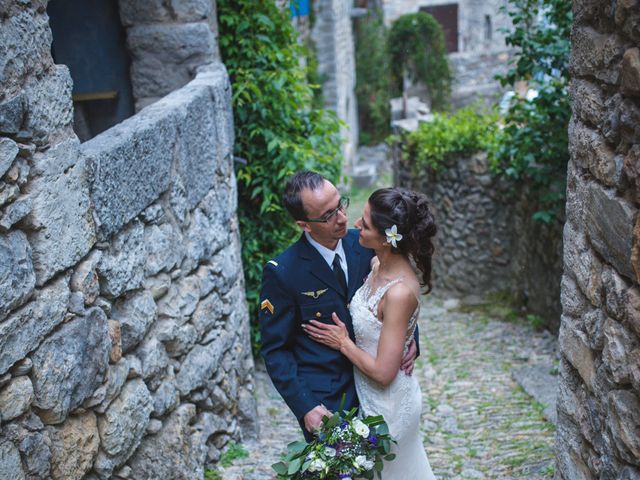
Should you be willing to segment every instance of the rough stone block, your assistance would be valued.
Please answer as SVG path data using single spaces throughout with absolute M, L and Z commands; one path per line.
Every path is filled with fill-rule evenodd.
M 95 228 L 91 213 L 91 207 L 85 165 L 82 159 L 77 163 L 70 165 L 77 157 L 77 140 L 62 143 L 50 151 L 44 159 L 38 161 L 35 171 L 42 174 L 30 182 L 30 189 L 33 206 L 31 213 L 26 217 L 25 222 L 30 228 L 29 237 L 32 247 L 38 285 L 42 285 L 56 274 L 74 265 L 88 253 L 96 240 Z M 62 158 L 66 159 L 56 166 L 55 161 Z M 62 169 L 65 164 L 68 165 L 66 170 Z
M 640 145 L 634 145 L 628 152 L 624 159 L 623 170 L 623 175 L 625 180 L 627 195 L 638 204 L 640 204 Z
M 118 231 L 127 223 L 153 203 L 170 185 L 171 171 L 176 133 L 177 115 L 174 108 L 164 108 L 156 104 L 135 115 L 81 145 L 83 153 L 92 172 L 91 197 L 95 207 L 95 214 L 97 218 L 99 239 L 105 240 Z
M 195 67 L 213 61 L 215 57 L 215 41 L 212 31 L 207 23 L 200 23 L 137 25 L 128 29 L 127 36 L 127 44 L 134 59 L 131 68 L 131 73 L 134 97 L 138 98 L 151 97 L 161 97 L 187 84 L 191 79 Z
M 101 290 L 102 294 L 111 297 L 117 297 L 130 290 L 139 288 L 142 284 L 144 277 L 144 266 L 146 258 L 145 252 L 143 223 L 134 221 L 115 236 L 108 249 L 104 252 L 97 266 Z
M 145 272 L 147 276 L 152 276 L 164 271 L 169 271 L 180 265 L 185 254 L 185 248 L 181 233 L 172 223 L 166 223 L 159 225 L 146 225 L 144 234 L 145 240 L 146 257 Z
M 210 89 L 214 104 L 216 119 L 216 127 L 218 147 L 219 163 L 221 170 L 220 172 L 224 178 L 228 178 L 231 183 L 235 184 L 232 163 L 233 159 L 232 156 L 235 139 L 232 104 L 232 91 L 230 82 L 227 71 L 223 63 L 219 62 L 213 62 L 198 67 L 198 73 L 192 83 L 195 86 L 205 85 Z M 235 211 L 235 207 L 231 210 Z
M 152 296 L 148 291 L 141 291 L 130 295 L 115 304 L 112 311 L 112 318 L 119 321 L 121 326 L 121 331 L 122 353 L 129 353 L 143 338 L 156 318 L 157 308 Z
M 31 212 L 33 205 L 31 198 L 27 196 L 22 196 L 13 203 L 6 207 L 4 213 L 0 217 L 0 231 L 7 231 L 15 224 L 24 218 Z
M 0 478 L 19 480 L 25 480 L 25 475 L 22 466 L 19 452 L 16 447 L 9 442 L 5 441 L 0 442 Z
M 181 394 L 185 395 L 199 387 L 203 386 L 213 375 L 216 371 L 223 353 L 223 341 L 214 341 L 207 345 L 196 345 L 185 358 L 177 375 L 177 385 Z
M 614 381 L 619 384 L 625 384 L 630 383 L 630 367 L 629 362 L 630 354 L 640 346 L 640 344 L 635 336 L 630 333 L 623 325 L 611 319 L 607 319 L 604 326 L 604 334 L 605 338 L 603 354 L 602 357 L 603 361 L 610 371 Z
M 179 407 L 165 420 L 162 428 L 157 434 L 145 437 L 129 462 L 133 478 L 202 478 L 204 474 L 203 465 L 202 451 L 206 451 L 205 444 L 206 440 L 198 442 L 199 437 L 195 433 L 191 425 L 196 413 L 196 407 L 192 404 L 184 404 Z
M 602 34 L 590 27 L 574 27 L 572 38 L 572 52 L 570 64 L 574 75 L 589 77 L 589 75 L 614 86 L 619 80 L 620 70 L 619 66 L 624 52 L 624 42 L 616 35 Z
M 619 119 L 619 135 L 623 146 L 630 146 L 636 144 L 640 144 L 640 108 L 636 102 L 629 98 L 624 98 L 618 105 L 616 112 Z
M 180 399 L 175 380 L 175 377 L 171 376 L 163 382 L 153 394 L 153 410 L 152 415 L 158 417 L 162 417 L 168 412 L 174 410 L 179 403 Z
M 636 395 L 632 392 L 624 390 L 617 390 L 609 393 L 608 402 L 607 423 L 612 433 L 611 438 L 620 456 L 627 462 L 636 464 L 640 455 L 640 438 L 637 434 L 637 429 L 640 424 L 640 401 Z
M 20 376 L 11 381 L 5 388 L 0 391 L 0 413 L 2 422 L 7 422 L 20 416 L 28 410 L 34 397 L 33 386 L 31 380 L 26 376 Z
M 200 302 L 197 307 L 192 316 L 191 321 L 195 328 L 201 338 L 213 328 L 216 324 L 220 324 L 223 314 L 224 308 L 222 299 L 218 292 L 214 291 Z
M 178 21 L 185 22 L 193 22 L 206 19 L 212 14 L 212 2 L 209 0 L 170 0 L 172 11 Z
M 631 38 L 637 44 L 640 40 L 640 10 L 638 0 L 618 0 L 615 5 L 615 22 L 621 30 L 623 32 Z M 602 4 L 604 8 L 608 5 Z
M 26 107 L 26 102 L 24 93 L 20 93 L 4 101 L 0 102 L 0 133 L 10 135 L 14 135 L 21 131 L 24 119 Z
M 625 95 L 640 96 L 640 49 L 637 47 L 626 50 L 623 56 L 621 80 L 621 90 Z
M 32 263 L 31 249 L 26 237 L 22 232 L 16 231 L 5 235 L 0 235 L 0 320 L 6 317 L 9 312 L 22 304 L 31 296 L 35 286 L 35 275 Z
M 570 152 L 574 161 L 578 164 L 588 168 L 595 177 L 606 185 L 611 186 L 616 185 L 619 180 L 622 168 L 622 162 L 617 162 L 615 151 L 607 145 L 602 137 L 596 131 L 589 128 L 580 122 L 573 122 L 570 138 Z
M 169 363 L 169 358 L 164 347 L 157 338 L 150 338 L 140 345 L 134 354 L 140 359 L 141 365 L 141 377 L 147 381 L 155 379 L 164 373 Z
M 61 423 L 70 412 L 79 406 L 101 385 L 107 370 L 111 346 L 106 316 L 102 310 L 96 307 L 89 310 L 86 316 L 75 319 L 67 323 L 44 341 L 32 356 L 33 362 L 32 378 L 34 383 L 35 400 L 34 405 L 38 407 L 42 420 L 49 424 Z
M 55 132 L 62 129 L 68 129 L 70 134 L 73 122 L 72 81 L 67 65 L 56 65 L 52 74 L 27 85 L 25 89 L 25 97 L 27 104 L 27 113 L 23 127 L 32 137 L 34 142 L 38 145 L 46 144 L 50 135 Z
M 584 333 L 576 328 L 574 323 L 564 316 L 561 323 L 559 338 L 559 345 L 562 353 L 579 373 L 582 379 L 589 388 L 593 390 L 595 376 L 596 374 L 595 359 L 594 355 L 589 346 L 588 341 Z
M 102 252 L 97 249 L 88 255 L 86 259 L 81 262 L 75 269 L 71 277 L 70 285 L 72 290 L 83 294 L 86 305 L 93 304 L 99 295 L 100 291 L 99 279 L 97 272 L 97 266 L 102 256 Z
M 119 11 L 122 24 L 127 27 L 138 24 L 160 23 L 170 20 L 171 16 L 166 6 L 166 2 L 162 0 L 119 0 Z
M 103 416 L 98 419 L 98 425 L 101 441 L 101 450 L 98 455 L 94 468 L 101 478 L 109 478 L 113 470 L 126 462 L 139 445 L 148 425 L 152 408 L 152 400 L 148 389 L 141 379 L 133 379 L 124 386 L 119 396 L 111 404 Z
M 585 201 L 585 225 L 587 234 L 593 246 L 606 261 L 615 267 L 618 272 L 630 279 L 635 278 L 631 261 L 634 221 L 636 210 L 624 200 L 615 196 L 596 184 L 591 184 L 588 190 L 588 195 Z
M 218 104 L 212 94 L 213 90 L 223 88 L 216 85 L 202 85 L 202 82 L 192 82 L 171 95 L 181 97 L 180 101 L 185 105 L 184 116 L 181 122 L 181 134 L 178 140 L 178 162 L 180 175 L 186 191 L 188 210 L 193 209 L 213 186 L 216 181 L 215 173 L 218 166 L 219 145 L 217 134 L 217 127 L 223 128 L 223 124 L 218 124 Z M 224 106 L 230 109 L 230 104 Z
M 588 122 L 594 125 L 599 126 L 604 119 L 605 114 L 604 107 L 604 95 L 602 91 L 598 86 L 591 82 L 583 79 L 576 78 L 572 79 L 570 88 L 573 112 L 582 122 Z
M 628 293 L 629 285 L 616 272 L 608 268 L 603 271 L 603 283 L 605 299 L 605 303 L 607 314 L 619 321 L 624 321 L 626 318 L 626 311 L 628 303 Z
M 602 263 L 587 243 L 584 234 L 580 231 L 575 229 L 571 223 L 567 222 L 564 228 L 564 259 L 565 271 L 572 275 L 583 294 L 585 295 L 594 306 L 600 306 L 602 303 Z
M 11 166 L 18 154 L 19 150 L 18 146 L 15 142 L 10 139 L 6 138 L 0 138 L 0 177 L 2 177 Z
M 99 413 L 104 413 L 111 403 L 119 394 L 127 378 L 129 371 L 129 364 L 127 358 L 123 358 L 117 363 L 109 366 L 104 385 L 105 389 L 103 398 L 101 398 L 101 403 L 94 409 Z
M 52 37 L 47 16 L 25 9 L 12 15 L 0 17 L 0 88 L 3 92 L 12 93 L 22 84 L 22 80 L 29 76 L 37 77 L 53 66 L 53 62 L 50 51 Z
M 158 303 L 158 313 L 160 317 L 176 319 L 179 324 L 184 324 L 195 310 L 199 300 L 200 287 L 197 276 L 193 275 L 178 280 L 171 285 L 168 292 Z
M 122 357 L 121 330 L 121 325 L 119 321 L 115 320 L 109 320 L 108 323 L 109 335 L 111 342 L 111 349 L 109 357 L 111 363 L 115 363 L 119 362 Z
M 25 357 L 27 353 L 36 348 L 45 336 L 64 320 L 70 294 L 67 278 L 62 277 L 39 292 L 35 300 L 16 311 L 0 324 L 0 375 L 4 373 L 17 361 Z
M 51 441 L 51 475 L 54 480 L 81 480 L 91 468 L 99 447 L 100 440 L 98 432 L 96 415 L 91 411 L 77 416 L 70 416 L 61 426 L 51 426 L 47 427 Z

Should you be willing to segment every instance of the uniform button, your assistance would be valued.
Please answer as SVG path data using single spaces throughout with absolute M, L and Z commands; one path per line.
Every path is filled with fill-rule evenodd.
M 316 315 L 317 318 L 321 318 L 322 316 L 323 315 L 319 312 L 317 312 Z

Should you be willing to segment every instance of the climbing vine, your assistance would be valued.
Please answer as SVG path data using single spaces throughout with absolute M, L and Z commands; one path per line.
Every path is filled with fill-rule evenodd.
M 289 9 L 280 9 L 273 0 L 217 0 L 220 37 L 219 41 L 221 53 L 232 83 L 235 130 L 235 155 L 247 161 L 236 170 L 238 185 L 238 211 L 242 241 L 242 255 L 249 308 L 252 321 L 252 342 L 255 350 L 259 345 L 259 333 L 256 327 L 262 267 L 272 257 L 287 246 L 298 234 L 293 223 L 281 205 L 281 198 L 286 177 L 301 169 L 313 169 L 336 181 L 341 163 L 339 132 L 340 123 L 332 113 L 314 106 L 312 88 L 306 80 L 307 72 L 300 61 L 303 51 L 289 17 Z
M 401 16 L 392 24 L 387 41 L 387 47 L 391 67 L 392 85 L 394 95 L 400 95 L 403 91 L 405 77 L 414 82 L 421 82 L 428 88 L 433 110 L 444 110 L 448 105 L 451 88 L 451 74 L 448 62 L 443 30 L 439 23 L 430 15 L 426 13 L 420 12 Z
M 519 81 L 527 82 L 529 88 L 537 90 L 537 96 L 529 100 L 525 97 L 514 96 L 504 120 L 504 128 L 498 136 L 493 148 L 489 152 L 493 170 L 497 173 L 506 175 L 531 187 L 530 191 L 538 204 L 538 211 L 534 214 L 535 219 L 548 222 L 563 215 L 568 157 L 568 125 L 571 112 L 568 92 L 570 36 L 572 18 L 571 3 L 564 0 L 510 0 L 506 11 L 513 23 L 513 29 L 506 38 L 506 43 L 519 49 L 513 69 L 499 78 L 503 86 L 512 85 Z

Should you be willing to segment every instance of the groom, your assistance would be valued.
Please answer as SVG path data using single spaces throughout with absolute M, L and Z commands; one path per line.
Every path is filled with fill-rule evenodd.
M 345 398 L 344 408 L 349 409 L 358 405 L 353 376 L 353 366 L 341 353 L 312 340 L 303 331 L 301 325 L 313 319 L 332 324 L 331 316 L 334 311 L 347 326 L 350 336 L 354 338 L 349 302 L 368 274 L 374 252 L 361 246 L 358 241 L 358 230 L 347 230 L 346 208 L 349 200 L 342 198 L 333 184 L 315 172 L 303 171 L 293 175 L 286 184 L 283 201 L 286 208 L 303 232 L 300 239 L 264 266 L 259 317 L 262 340 L 262 354 L 269 374 L 275 386 L 300 423 L 306 439 L 311 440 L 311 433 L 321 425 L 322 417 L 338 410 L 343 394 Z M 411 374 L 416 354 L 415 342 L 402 362 L 402 369 Z

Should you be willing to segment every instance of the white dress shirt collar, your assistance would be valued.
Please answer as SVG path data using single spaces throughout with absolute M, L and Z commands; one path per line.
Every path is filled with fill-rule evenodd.
M 339 255 L 341 266 L 345 274 L 345 278 L 348 284 L 348 269 L 346 259 L 346 255 L 342 243 L 342 239 L 338 240 L 336 248 L 332 250 L 322 245 L 313 239 L 309 233 L 305 231 L 304 234 L 311 245 L 319 252 L 331 269 L 333 269 L 333 263 L 336 253 Z

